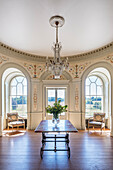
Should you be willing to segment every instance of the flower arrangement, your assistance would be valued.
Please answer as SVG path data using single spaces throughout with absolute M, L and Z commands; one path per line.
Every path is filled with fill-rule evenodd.
M 63 112 L 67 112 L 67 110 L 66 110 L 68 106 L 67 105 L 63 106 L 60 104 L 61 100 L 59 100 L 59 101 L 54 103 L 53 106 L 48 105 L 48 107 L 46 107 L 47 114 L 48 113 L 53 114 L 53 118 L 56 119 L 58 119 L 59 114 L 61 114 Z

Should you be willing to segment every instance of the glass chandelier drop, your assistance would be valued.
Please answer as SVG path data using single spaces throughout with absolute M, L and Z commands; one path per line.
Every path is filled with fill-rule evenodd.
M 63 71 L 68 69 L 69 67 L 68 58 L 64 59 L 61 59 L 60 56 L 60 52 L 62 47 L 60 42 L 58 42 L 58 27 L 62 27 L 63 26 L 65 21 L 63 17 L 59 16 L 55 16 L 51 17 L 49 21 L 51 25 L 51 26 L 56 28 L 56 43 L 53 43 L 52 50 L 53 48 L 54 54 L 54 58 L 52 59 L 48 59 L 48 58 L 47 56 L 46 65 L 46 69 L 50 71 L 54 76 L 55 79 L 59 79 L 62 74 Z

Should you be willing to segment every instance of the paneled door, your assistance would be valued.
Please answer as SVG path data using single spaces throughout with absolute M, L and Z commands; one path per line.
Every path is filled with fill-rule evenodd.
M 66 103 L 66 88 L 47 88 L 46 93 L 46 108 L 49 104 L 51 106 L 57 101 L 61 100 L 61 104 L 63 107 Z M 62 113 L 60 116 L 60 119 L 66 119 L 66 113 Z M 46 113 L 46 119 L 52 119 L 52 115 L 48 113 Z

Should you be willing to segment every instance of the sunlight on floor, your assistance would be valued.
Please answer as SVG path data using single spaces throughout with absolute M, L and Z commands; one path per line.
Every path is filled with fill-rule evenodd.
M 109 129 L 105 130 L 102 130 L 102 133 L 101 130 L 97 129 L 90 129 L 89 131 L 89 135 L 94 136 L 108 136 L 109 138 L 111 131 Z M 88 130 L 87 131 L 88 133 Z
M 24 135 L 26 132 L 26 130 L 12 130 L 14 131 L 10 130 L 4 130 L 3 132 L 3 136 L 11 137 L 15 137 Z

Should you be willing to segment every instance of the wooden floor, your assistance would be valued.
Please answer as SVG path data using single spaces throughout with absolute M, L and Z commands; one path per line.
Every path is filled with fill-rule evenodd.
M 0 137 L 0 170 L 42 170 L 40 169 L 49 170 L 59 169 L 62 170 L 69 170 L 67 169 L 74 170 L 113 170 L 113 138 L 109 136 L 108 132 L 102 134 L 102 135 L 98 132 L 93 132 L 93 134 L 90 130 L 90 133 L 83 131 L 79 131 L 79 133 L 74 134 L 70 134 L 70 138 L 71 156 L 69 160 L 66 152 L 45 152 L 44 155 L 43 159 L 41 160 L 40 156 L 41 138 L 41 134 L 37 134 L 33 131 L 20 132 L 20 133 L 13 132 L 12 135 L 9 131 L 8 134 L 5 130 L 4 135 L 6 136 Z M 54 144 L 50 143 L 45 146 L 51 148 Z M 62 143 L 57 145 L 60 147 L 64 147 L 66 146 Z

